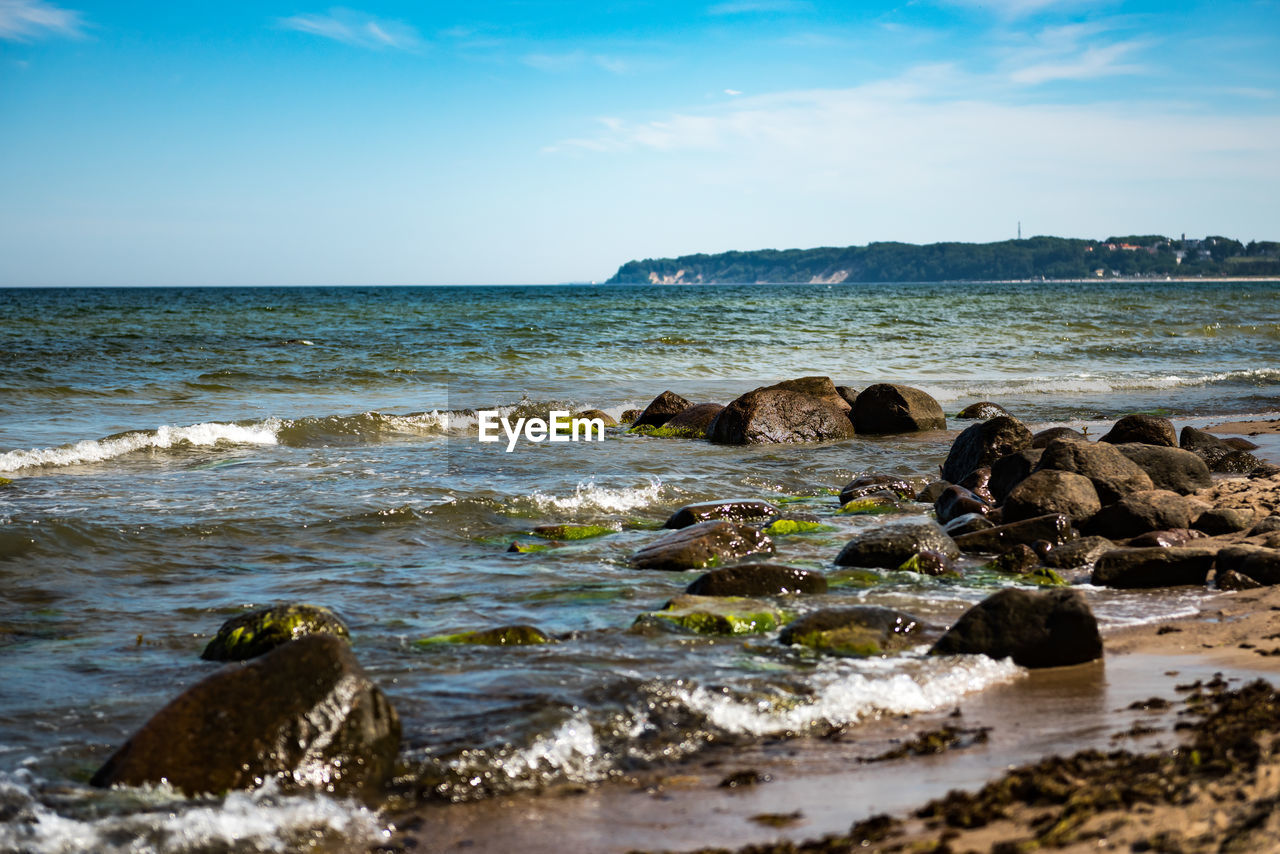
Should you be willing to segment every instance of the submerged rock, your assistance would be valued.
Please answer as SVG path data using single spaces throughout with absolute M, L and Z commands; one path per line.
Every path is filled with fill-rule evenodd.
M 605 427 L 615 427 L 619 426 L 619 422 L 609 414 L 599 409 L 589 409 L 578 413 L 573 417 L 584 419 L 597 419 L 601 421 Z
M 865 434 L 896 434 L 946 428 L 945 416 L 941 407 L 935 399 L 921 390 L 907 386 L 881 383 L 870 386 L 859 394 L 853 407 L 852 418 L 857 432 Z
M 1092 481 L 1101 503 L 1106 506 L 1131 493 L 1153 489 L 1154 485 L 1150 477 L 1136 464 L 1111 444 L 1093 444 L 1062 439 L 1053 441 L 1045 448 L 1037 466 L 1038 470 L 1048 469 L 1071 472 L 1085 476 Z
M 247 663 L 227 665 L 179 695 L 139 729 L 90 780 L 96 786 L 159 784 L 165 781 L 189 796 L 255 788 L 275 780 L 288 790 L 310 788 L 341 795 L 374 796 L 394 769 L 400 738 L 399 718 L 381 691 L 368 680 L 345 641 L 331 635 L 311 635 L 283 645 Z
M 1087 603 L 1077 590 L 1055 590 L 1041 593 L 1008 587 L 992 595 L 965 613 L 929 651 L 934 655 L 961 654 L 981 654 L 997 659 L 1009 657 L 1018 665 L 1031 668 L 1067 666 L 1095 660 L 1102 656 L 1103 648 L 1096 621 Z
M 706 568 L 752 555 L 774 551 L 772 540 L 759 529 L 723 520 L 714 520 L 699 523 L 671 532 L 636 552 L 631 558 L 631 565 L 637 568 L 675 571 L 699 568 Z
M 418 646 L 430 646 L 438 644 L 450 644 L 496 646 L 517 646 L 545 644 L 554 642 L 550 637 L 535 627 L 521 624 L 505 626 L 484 630 L 478 630 L 433 636 L 419 639 L 413 643 Z
M 895 569 L 919 552 L 933 549 L 954 560 L 960 553 L 955 542 L 932 520 L 913 520 L 890 524 L 862 533 L 846 544 L 835 560 L 836 565 Z
M 1090 520 L 1101 508 L 1101 503 L 1092 482 L 1084 476 L 1070 472 L 1045 469 L 1033 473 L 1019 484 L 1010 492 L 1004 505 L 1003 519 L 1008 523 L 1054 514 L 1064 514 L 1077 525 Z
M 1031 433 L 1019 420 L 1007 415 L 1002 415 L 970 426 L 960 433 L 952 444 L 941 472 L 941 477 L 954 483 L 962 480 L 977 468 L 990 466 L 998 459 L 1030 447 Z
M 1121 548 L 1104 553 L 1096 562 L 1091 581 L 1094 585 L 1132 589 L 1205 584 L 1209 570 L 1213 567 L 1216 553 L 1214 549 L 1196 548 Z
M 699 577 L 686 588 L 686 593 L 701 596 L 763 596 L 797 594 L 822 594 L 828 591 L 827 579 L 818 572 L 770 563 L 750 563 L 713 570 Z
M 846 484 L 840 491 L 839 502 L 843 505 L 854 499 L 860 498 L 886 491 L 894 493 L 903 498 L 912 499 L 916 498 L 916 490 L 910 482 L 900 477 L 891 475 L 863 475 Z
M 785 536 L 827 530 L 828 526 L 823 525 L 816 517 L 794 515 L 777 518 L 771 521 L 762 529 L 765 534 L 771 537 L 778 536 Z
M 648 426 L 661 427 L 672 418 L 694 404 L 676 393 L 667 390 L 654 399 L 633 422 L 632 428 Z
M 1189 494 L 1212 484 L 1212 478 L 1208 467 L 1202 458 L 1192 452 L 1173 447 L 1129 443 L 1116 446 L 1125 456 L 1137 464 L 1151 479 L 1155 488 L 1172 491 L 1182 494 Z
M 686 505 L 680 508 L 664 523 L 663 527 L 669 529 L 680 529 L 702 522 L 720 519 L 740 522 L 770 518 L 779 515 L 779 509 L 767 501 L 755 499 L 723 499 Z
M 307 635 L 326 634 L 349 640 L 349 632 L 345 623 L 331 610 L 325 607 L 303 604 L 285 604 L 260 609 L 226 620 L 201 654 L 202 659 L 216 661 L 242 661 L 259 656 L 283 644 Z
M 1157 416 L 1144 414 L 1130 414 L 1119 419 L 1107 434 L 1101 437 L 1098 441 L 1113 444 L 1137 443 L 1174 448 L 1178 448 L 1178 439 L 1174 426 L 1169 419 Z
M 710 403 L 703 403 L 691 406 L 671 418 L 662 426 L 666 429 L 674 431 L 681 431 L 691 438 L 698 437 L 705 437 L 715 419 L 724 408 L 722 404 Z
M 898 513 L 903 509 L 895 493 L 887 492 L 882 492 L 852 499 L 846 502 L 836 511 L 838 515 L 880 515 Z
M 938 550 L 926 549 L 915 554 L 898 567 L 898 571 L 914 572 L 935 577 L 959 577 L 960 574 L 951 558 Z
M 593 525 L 558 524 L 537 526 L 530 532 L 535 536 L 549 540 L 577 540 L 588 539 L 612 534 L 618 532 L 610 526 Z
M 843 399 L 834 395 L 839 404 L 828 398 L 777 387 L 766 387 L 749 392 L 731 402 L 715 419 L 708 431 L 708 437 L 713 443 L 741 445 L 748 444 L 790 444 L 845 439 L 855 436 Z
M 640 614 L 634 625 L 640 628 L 675 628 L 703 635 L 727 635 L 763 633 L 775 630 L 784 620 L 782 613 L 769 603 L 735 596 L 714 596 L 682 594 L 669 601 L 661 610 Z
M 908 614 L 888 608 L 873 606 L 854 606 L 819 610 L 789 624 L 781 633 L 779 640 L 784 645 L 800 645 L 822 651 L 846 655 L 867 656 L 897 651 L 919 643 L 918 636 L 923 626 L 920 620 Z

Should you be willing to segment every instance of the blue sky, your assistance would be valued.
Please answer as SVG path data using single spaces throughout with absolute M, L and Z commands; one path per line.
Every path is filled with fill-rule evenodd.
M 94 3 L 0 0 L 0 285 L 537 283 L 604 279 L 628 259 L 740 249 L 862 244 L 872 241 L 986 241 L 1033 234 L 1092 237 L 1141 232 L 1280 240 L 1280 0 L 1174 3 L 1074 0 L 913 0 L 899 4 L 793 0 L 404 3 L 355 1 L 349 6 L 283 2 Z

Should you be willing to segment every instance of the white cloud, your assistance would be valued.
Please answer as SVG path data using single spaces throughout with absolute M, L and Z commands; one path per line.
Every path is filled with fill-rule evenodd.
M 732 97 L 742 96 L 743 92 L 742 91 L 734 89 L 727 88 L 723 90 L 725 95 Z
M 1056 80 L 1079 80 L 1126 74 L 1136 74 L 1148 71 L 1145 66 L 1138 64 L 1124 64 L 1119 61 L 1144 45 L 1137 41 L 1115 43 L 1104 46 L 1087 48 L 1077 55 L 1064 60 L 1038 63 L 1014 69 L 1008 78 L 1018 84 L 1036 85 Z
M 83 23 L 80 12 L 61 8 L 41 0 L 0 0 L 0 40 L 23 41 L 52 35 L 74 37 L 82 35 Z
M 326 15 L 306 14 L 280 19 L 279 24 L 284 28 L 330 39 L 354 46 L 370 49 L 385 49 L 412 50 L 421 47 L 423 42 L 415 28 L 400 21 L 379 19 L 364 13 L 342 8 L 332 8 Z
M 1124 61 L 1148 46 L 1149 42 L 1135 39 L 1115 41 L 1107 34 L 1122 24 L 1117 21 L 1096 21 L 1043 28 L 1032 35 L 1019 37 L 1019 43 L 1004 51 L 1001 66 L 1007 80 L 1018 85 L 1037 85 L 1058 80 L 1079 80 L 1148 72 L 1148 68 L 1142 64 Z

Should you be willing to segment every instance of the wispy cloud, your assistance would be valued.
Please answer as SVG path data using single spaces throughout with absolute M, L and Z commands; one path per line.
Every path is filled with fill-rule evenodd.
M 1036 85 L 1061 80 L 1080 80 L 1147 72 L 1145 65 L 1125 60 L 1149 45 L 1142 40 L 1110 40 L 1106 34 L 1113 28 L 1107 21 L 1044 28 L 1032 36 L 1028 42 L 1009 50 L 1002 65 L 1010 82 L 1022 85 Z
M 41 0 L 0 0 L 0 39 L 11 41 L 24 41 L 51 36 L 76 37 L 82 35 L 84 24 L 80 12 L 61 8 Z
M 332 8 L 325 14 L 306 14 L 280 19 L 279 24 L 285 28 L 341 42 L 353 46 L 369 49 L 415 50 L 423 46 L 423 41 L 415 28 L 401 21 L 380 19 L 365 13 L 343 8 Z
M 812 4 L 803 0 L 728 0 L 711 6 L 706 10 L 709 15 L 731 15 L 773 13 L 794 13 L 807 11 L 812 8 Z
M 627 74 L 633 70 L 631 63 L 624 59 L 607 55 L 590 53 L 579 50 L 560 54 L 537 53 L 524 55 L 521 60 L 524 64 L 539 70 L 551 72 L 563 72 L 585 67 L 595 67 L 616 74 Z

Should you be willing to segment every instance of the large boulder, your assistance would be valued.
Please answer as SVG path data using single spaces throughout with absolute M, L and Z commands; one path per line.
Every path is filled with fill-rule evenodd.
M 1001 415 L 967 427 L 953 442 L 941 472 L 942 479 L 955 483 L 960 481 L 975 470 L 983 466 L 989 466 L 1000 458 L 1030 447 L 1032 434 L 1019 420 L 1007 415 Z
M 1131 414 L 1120 418 L 1108 433 L 1101 437 L 1098 441 L 1116 444 L 1137 443 L 1175 448 L 1178 447 L 1177 433 L 1171 421 L 1162 417 L 1144 414 Z
M 765 387 L 761 390 L 784 390 L 826 400 L 847 413 L 851 410 L 852 404 L 828 376 L 811 376 L 787 380 Z
M 348 628 L 340 618 L 328 608 L 304 604 L 284 604 L 259 609 L 227 620 L 205 647 L 200 658 L 216 661 L 242 661 L 259 656 L 285 643 L 310 634 L 330 634 L 344 639 L 349 638 Z
M 988 487 L 997 504 L 1003 504 L 1012 490 L 1035 470 L 1043 453 L 1043 448 L 1027 448 L 1002 457 L 992 463 Z
M 641 569 L 680 571 L 688 569 L 705 568 L 756 554 L 772 552 L 773 548 L 772 540 L 758 529 L 724 520 L 712 520 L 698 523 L 669 533 L 636 552 L 631 559 L 631 566 Z
M 1249 508 L 1215 507 L 1202 512 L 1196 519 L 1194 523 L 1195 529 L 1211 536 L 1218 536 L 1248 530 L 1252 524 L 1255 516 L 1254 511 Z
M 708 437 L 712 442 L 722 444 L 783 444 L 845 439 L 854 437 L 854 429 L 846 410 L 829 399 L 781 388 L 761 388 L 740 396 L 721 411 L 709 428 Z M 843 405 L 843 399 L 835 395 Z
M 975 553 L 992 554 L 1001 553 L 1019 545 L 1032 545 L 1041 540 L 1055 547 L 1076 538 L 1076 533 L 1068 517 L 1062 514 L 1050 514 L 1044 516 L 1026 519 L 964 534 L 955 537 L 955 543 L 964 553 Z
M 981 654 L 997 659 L 1011 657 L 1016 664 L 1031 668 L 1066 666 L 1091 661 L 1102 657 L 1103 647 L 1096 620 L 1083 597 L 1078 591 L 1061 589 L 1042 593 L 1013 588 L 1006 588 L 990 596 L 967 611 L 930 649 L 930 655 Z
M 725 499 L 689 504 L 680 508 L 668 518 L 663 527 L 669 529 L 680 529 L 702 522 L 720 519 L 741 522 L 752 520 L 760 520 L 780 515 L 778 508 L 766 501 L 755 499 Z
M 255 788 L 274 780 L 287 789 L 313 788 L 336 794 L 375 795 L 394 768 L 400 740 L 400 723 L 393 707 L 362 671 L 346 642 L 336 636 L 320 634 L 300 638 L 246 663 L 225 666 L 179 695 L 144 724 L 96 773 L 90 782 L 96 786 L 160 784 L 165 781 L 189 796 Z
M 663 429 L 670 431 L 683 433 L 691 437 L 705 437 L 711 425 L 725 406 L 714 403 L 703 403 L 692 405 L 671 418 L 663 425 Z
M 1203 459 L 1211 471 L 1221 473 L 1246 473 L 1251 471 L 1262 463 L 1259 458 L 1214 435 L 1187 425 L 1180 433 L 1180 448 L 1193 452 Z
M 851 416 L 857 432 L 865 434 L 895 434 L 946 428 L 945 416 L 939 403 L 924 391 L 907 386 L 881 383 L 870 386 L 862 391 L 856 399 Z
M 861 534 L 847 543 L 835 560 L 836 565 L 896 569 L 920 551 L 935 550 L 954 560 L 960 553 L 955 542 L 932 520 L 911 520 L 877 527 Z
M 1053 514 L 1065 515 L 1078 525 L 1089 520 L 1101 509 L 1101 503 L 1092 482 L 1086 477 L 1075 473 L 1048 469 L 1033 472 L 1010 492 L 1004 505 L 1003 520 L 1007 523 Z
M 1135 537 L 1150 531 L 1188 528 L 1203 510 L 1203 505 L 1169 490 L 1147 490 L 1127 495 L 1098 512 L 1087 527 L 1088 532 L 1113 539 Z
M 1185 495 L 1212 485 L 1212 477 L 1208 467 L 1202 458 L 1195 453 L 1174 447 L 1158 446 L 1149 444 L 1127 443 L 1116 445 L 1117 449 L 1141 468 L 1151 479 L 1156 489 L 1169 490 Z
M 1097 560 L 1090 582 L 1095 585 L 1129 589 L 1152 588 L 1187 585 L 1204 585 L 1215 560 L 1215 550 L 1210 548 L 1178 548 L 1147 547 L 1114 549 L 1103 554 Z
M 1264 585 L 1272 586 L 1280 583 L 1280 550 L 1262 547 L 1238 546 L 1226 548 L 1218 552 L 1216 560 L 1217 569 L 1220 574 L 1225 571 L 1234 571 Z
M 1085 434 L 1075 429 L 1063 426 L 1046 429 L 1033 434 L 1031 447 L 1037 449 L 1043 449 L 1051 442 L 1057 439 L 1063 438 L 1080 441 L 1087 441 Z
M 632 429 L 645 426 L 662 427 L 672 418 L 692 406 L 692 402 L 673 392 L 667 390 L 654 399 L 636 419 L 632 425 Z
M 1155 488 L 1151 478 L 1138 466 L 1113 445 L 1081 442 L 1064 439 L 1053 440 L 1045 449 L 1037 465 L 1038 470 L 1048 469 L 1071 472 L 1085 476 L 1092 481 L 1101 502 L 1105 506 L 1115 502 L 1125 495 Z
M 778 640 L 785 645 L 801 645 L 818 650 L 840 654 L 867 656 L 897 651 L 918 643 L 922 624 L 917 618 L 893 609 L 875 606 L 854 606 L 841 608 L 822 609 L 786 625 Z
M 827 593 L 828 583 L 824 576 L 814 571 L 768 563 L 749 563 L 716 569 L 699 577 L 686 588 L 686 593 L 703 596 L 772 596 L 804 593 L 809 594 Z

